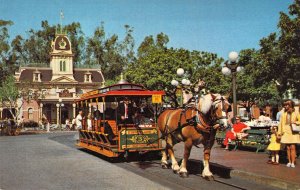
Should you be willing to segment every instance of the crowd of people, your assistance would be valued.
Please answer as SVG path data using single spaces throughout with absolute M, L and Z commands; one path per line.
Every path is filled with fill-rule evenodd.
M 69 128 L 79 130 L 77 129 L 82 129 L 83 124 L 83 120 L 86 120 L 87 130 L 92 130 L 93 128 L 93 120 L 104 119 L 112 119 L 112 120 L 116 119 L 119 124 L 133 124 L 137 125 L 142 124 L 153 121 L 152 117 L 154 116 L 154 111 L 149 106 L 146 101 L 147 100 L 142 100 L 141 102 L 137 103 L 131 100 L 127 97 L 125 97 L 115 106 L 110 105 L 105 108 L 104 113 L 102 113 L 98 110 L 96 110 L 92 113 L 88 113 L 86 117 L 84 115 L 82 110 L 79 110 L 77 116 L 70 122 L 71 121 L 66 121 L 66 125 L 68 123 L 71 127 Z
M 283 109 L 277 113 L 276 118 L 279 122 L 279 126 L 272 126 L 270 129 L 271 134 L 270 137 L 270 142 L 267 148 L 271 154 L 271 159 L 267 162 L 268 164 L 279 165 L 279 151 L 285 147 L 286 150 L 288 163 L 286 165 L 287 167 L 294 168 L 296 167 L 295 163 L 296 157 L 296 144 L 300 144 L 300 133 L 297 131 L 293 131 L 292 125 L 300 125 L 300 116 L 299 112 L 296 112 L 295 107 L 295 103 L 291 100 L 286 100 L 283 104 Z M 247 138 L 247 130 L 251 128 L 245 124 L 241 121 L 241 117 L 237 116 L 230 130 L 226 132 L 225 138 L 223 143 L 225 147 L 225 150 L 228 150 L 230 141 L 237 139 Z M 267 122 L 271 121 L 270 117 L 266 114 L 263 111 L 258 119 L 259 122 Z

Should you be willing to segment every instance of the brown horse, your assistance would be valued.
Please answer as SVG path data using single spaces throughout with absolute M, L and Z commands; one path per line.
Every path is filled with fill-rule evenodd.
M 158 119 L 158 126 L 166 143 L 165 149 L 162 153 L 161 163 L 163 168 L 167 168 L 168 155 L 169 155 L 172 163 L 172 170 L 177 173 L 182 177 L 187 177 L 188 173 L 186 168 L 186 164 L 189 157 L 191 149 L 193 145 L 198 146 L 201 142 L 204 146 L 204 168 L 201 176 L 207 178 L 212 177 L 209 167 L 209 162 L 211 149 L 214 143 L 215 136 L 218 126 L 227 126 L 227 111 L 230 105 L 224 96 L 217 94 L 208 94 L 201 97 L 196 105 L 192 106 L 188 106 L 184 109 L 179 108 L 177 109 L 168 109 L 161 113 Z M 177 162 L 174 155 L 173 147 L 176 143 L 184 141 L 184 156 L 180 168 Z

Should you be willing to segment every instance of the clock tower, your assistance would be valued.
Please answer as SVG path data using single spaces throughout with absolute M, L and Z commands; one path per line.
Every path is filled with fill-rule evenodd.
M 51 81 L 56 81 L 58 82 L 62 80 L 67 80 L 71 82 L 76 82 L 73 76 L 73 60 L 74 54 L 72 53 L 71 44 L 66 34 L 66 33 L 61 32 L 60 34 L 56 34 L 55 40 L 51 42 L 51 50 L 50 55 L 51 57 L 50 62 L 50 66 L 52 69 L 52 77 Z

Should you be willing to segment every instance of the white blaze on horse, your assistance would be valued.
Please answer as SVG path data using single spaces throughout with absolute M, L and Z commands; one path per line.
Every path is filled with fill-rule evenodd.
M 196 146 L 202 143 L 204 147 L 204 158 L 203 162 L 204 168 L 202 173 L 202 177 L 208 178 L 213 176 L 209 168 L 209 162 L 211 149 L 214 143 L 217 129 L 220 126 L 227 127 L 227 111 L 230 105 L 226 98 L 218 94 L 206 94 L 200 98 L 198 103 L 195 105 L 185 107 L 187 108 L 167 109 L 161 113 L 158 119 L 158 126 L 166 143 L 165 151 L 162 152 L 162 156 L 161 163 L 163 168 L 167 168 L 168 155 L 170 157 L 172 164 L 172 170 L 177 173 L 182 177 L 188 177 L 188 172 L 186 166 L 188 158 L 189 158 L 191 149 L 194 144 Z M 180 168 L 174 156 L 173 146 L 180 142 L 184 142 L 184 156 Z

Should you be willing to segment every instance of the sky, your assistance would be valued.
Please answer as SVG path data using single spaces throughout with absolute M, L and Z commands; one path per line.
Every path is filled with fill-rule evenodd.
M 79 22 L 81 24 L 82 30 L 87 37 L 92 36 L 96 28 L 99 27 L 102 21 L 104 22 L 105 31 L 108 37 L 114 34 L 118 35 L 120 39 L 124 38 L 125 31 L 124 25 L 130 25 L 133 29 L 133 36 L 135 40 L 136 48 L 138 47 L 145 37 L 151 35 L 155 36 L 162 32 L 169 37 L 168 47 L 183 48 L 191 50 L 204 51 L 215 53 L 222 57 L 227 58 L 230 51 L 239 51 L 243 49 L 252 48 L 259 49 L 259 40 L 273 32 L 278 32 L 277 26 L 279 19 L 279 11 L 288 13 L 288 6 L 294 2 L 291 0 L 0 0 L 0 19 L 13 21 L 14 25 L 9 28 L 11 38 L 19 34 L 26 38 L 27 36 L 26 32 L 32 29 L 37 30 L 41 29 L 41 21 L 47 20 L 50 25 L 55 25 L 60 23 L 60 12 L 63 11 L 64 16 L 63 25 Z

